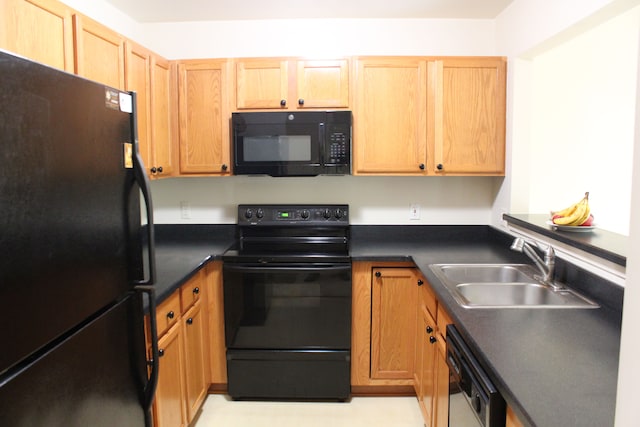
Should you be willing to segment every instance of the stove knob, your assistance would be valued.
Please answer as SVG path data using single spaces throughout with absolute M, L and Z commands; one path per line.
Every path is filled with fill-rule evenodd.
M 338 219 L 342 218 L 343 214 L 342 210 L 338 209 L 336 209 L 335 213 L 335 217 Z
M 323 217 L 326 219 L 329 219 L 331 216 L 331 211 L 329 209 L 325 209 L 323 213 Z
M 301 213 L 301 217 L 304 219 L 308 219 L 310 215 L 309 211 L 307 210 L 303 210 Z
M 258 219 L 262 219 L 264 217 L 264 213 L 263 209 L 261 209 L 259 208 L 256 213 L 256 215 Z
M 247 219 L 251 219 L 253 216 L 253 211 L 251 209 L 247 209 L 244 214 L 245 218 Z

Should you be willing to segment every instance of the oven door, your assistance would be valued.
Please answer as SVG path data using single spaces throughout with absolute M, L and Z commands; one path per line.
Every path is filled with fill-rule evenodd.
M 282 264 L 278 263 L 250 264 L 225 262 L 223 267 L 226 347 L 231 349 L 278 350 L 349 350 L 351 340 L 351 263 L 324 264 L 320 263 L 302 263 Z

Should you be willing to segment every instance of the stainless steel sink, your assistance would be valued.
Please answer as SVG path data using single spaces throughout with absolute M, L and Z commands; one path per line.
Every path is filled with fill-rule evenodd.
M 537 278 L 537 270 L 528 264 L 435 264 L 430 266 L 434 273 L 438 276 L 457 302 L 462 306 L 468 308 L 513 308 L 517 307 L 528 308 L 597 308 L 598 305 L 574 291 L 559 284 L 560 290 L 554 289 L 550 286 L 541 283 Z

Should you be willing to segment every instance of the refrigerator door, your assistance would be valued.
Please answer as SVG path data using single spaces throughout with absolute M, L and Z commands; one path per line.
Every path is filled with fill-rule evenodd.
M 47 345 L 94 314 L 121 298 L 142 275 L 139 187 L 135 184 L 133 170 L 126 165 L 125 153 L 134 141 L 131 108 L 126 105 L 128 94 L 0 51 L 0 195 L 0 312 L 8 327 L 0 328 L 0 342 L 5 343 L 0 354 L 0 379 L 22 359 L 47 350 Z
M 145 426 L 145 414 L 141 402 L 143 398 L 140 392 L 146 376 L 143 330 L 143 322 L 139 308 L 139 296 L 134 294 L 77 330 L 70 337 L 36 360 L 29 360 L 23 369 L 0 386 L 0 425 L 15 427 L 39 426 L 56 427 L 82 427 Z

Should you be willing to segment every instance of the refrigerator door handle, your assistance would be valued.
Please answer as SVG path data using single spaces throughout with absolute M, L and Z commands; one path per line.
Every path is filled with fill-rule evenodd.
M 152 201 L 150 193 L 150 185 L 149 180 L 146 174 L 146 170 L 138 148 L 139 146 L 137 126 L 136 101 L 136 92 L 130 92 L 132 98 L 133 112 L 131 115 L 131 124 L 135 141 L 133 153 L 134 173 L 135 180 L 140 188 L 143 196 L 146 210 L 148 242 L 149 279 L 134 282 L 139 285 L 151 285 L 155 283 L 156 274 L 155 263 L 155 239 L 153 223 L 153 210 Z
M 148 381 L 144 389 L 144 399 L 143 406 L 147 415 L 145 417 L 147 427 L 151 427 L 152 425 L 150 413 L 156 389 L 157 389 L 159 370 L 159 349 L 157 331 L 155 288 L 151 285 L 137 285 L 135 288 L 136 291 L 147 294 L 149 302 L 149 312 L 151 340 L 151 360 L 147 361 L 151 368 Z

